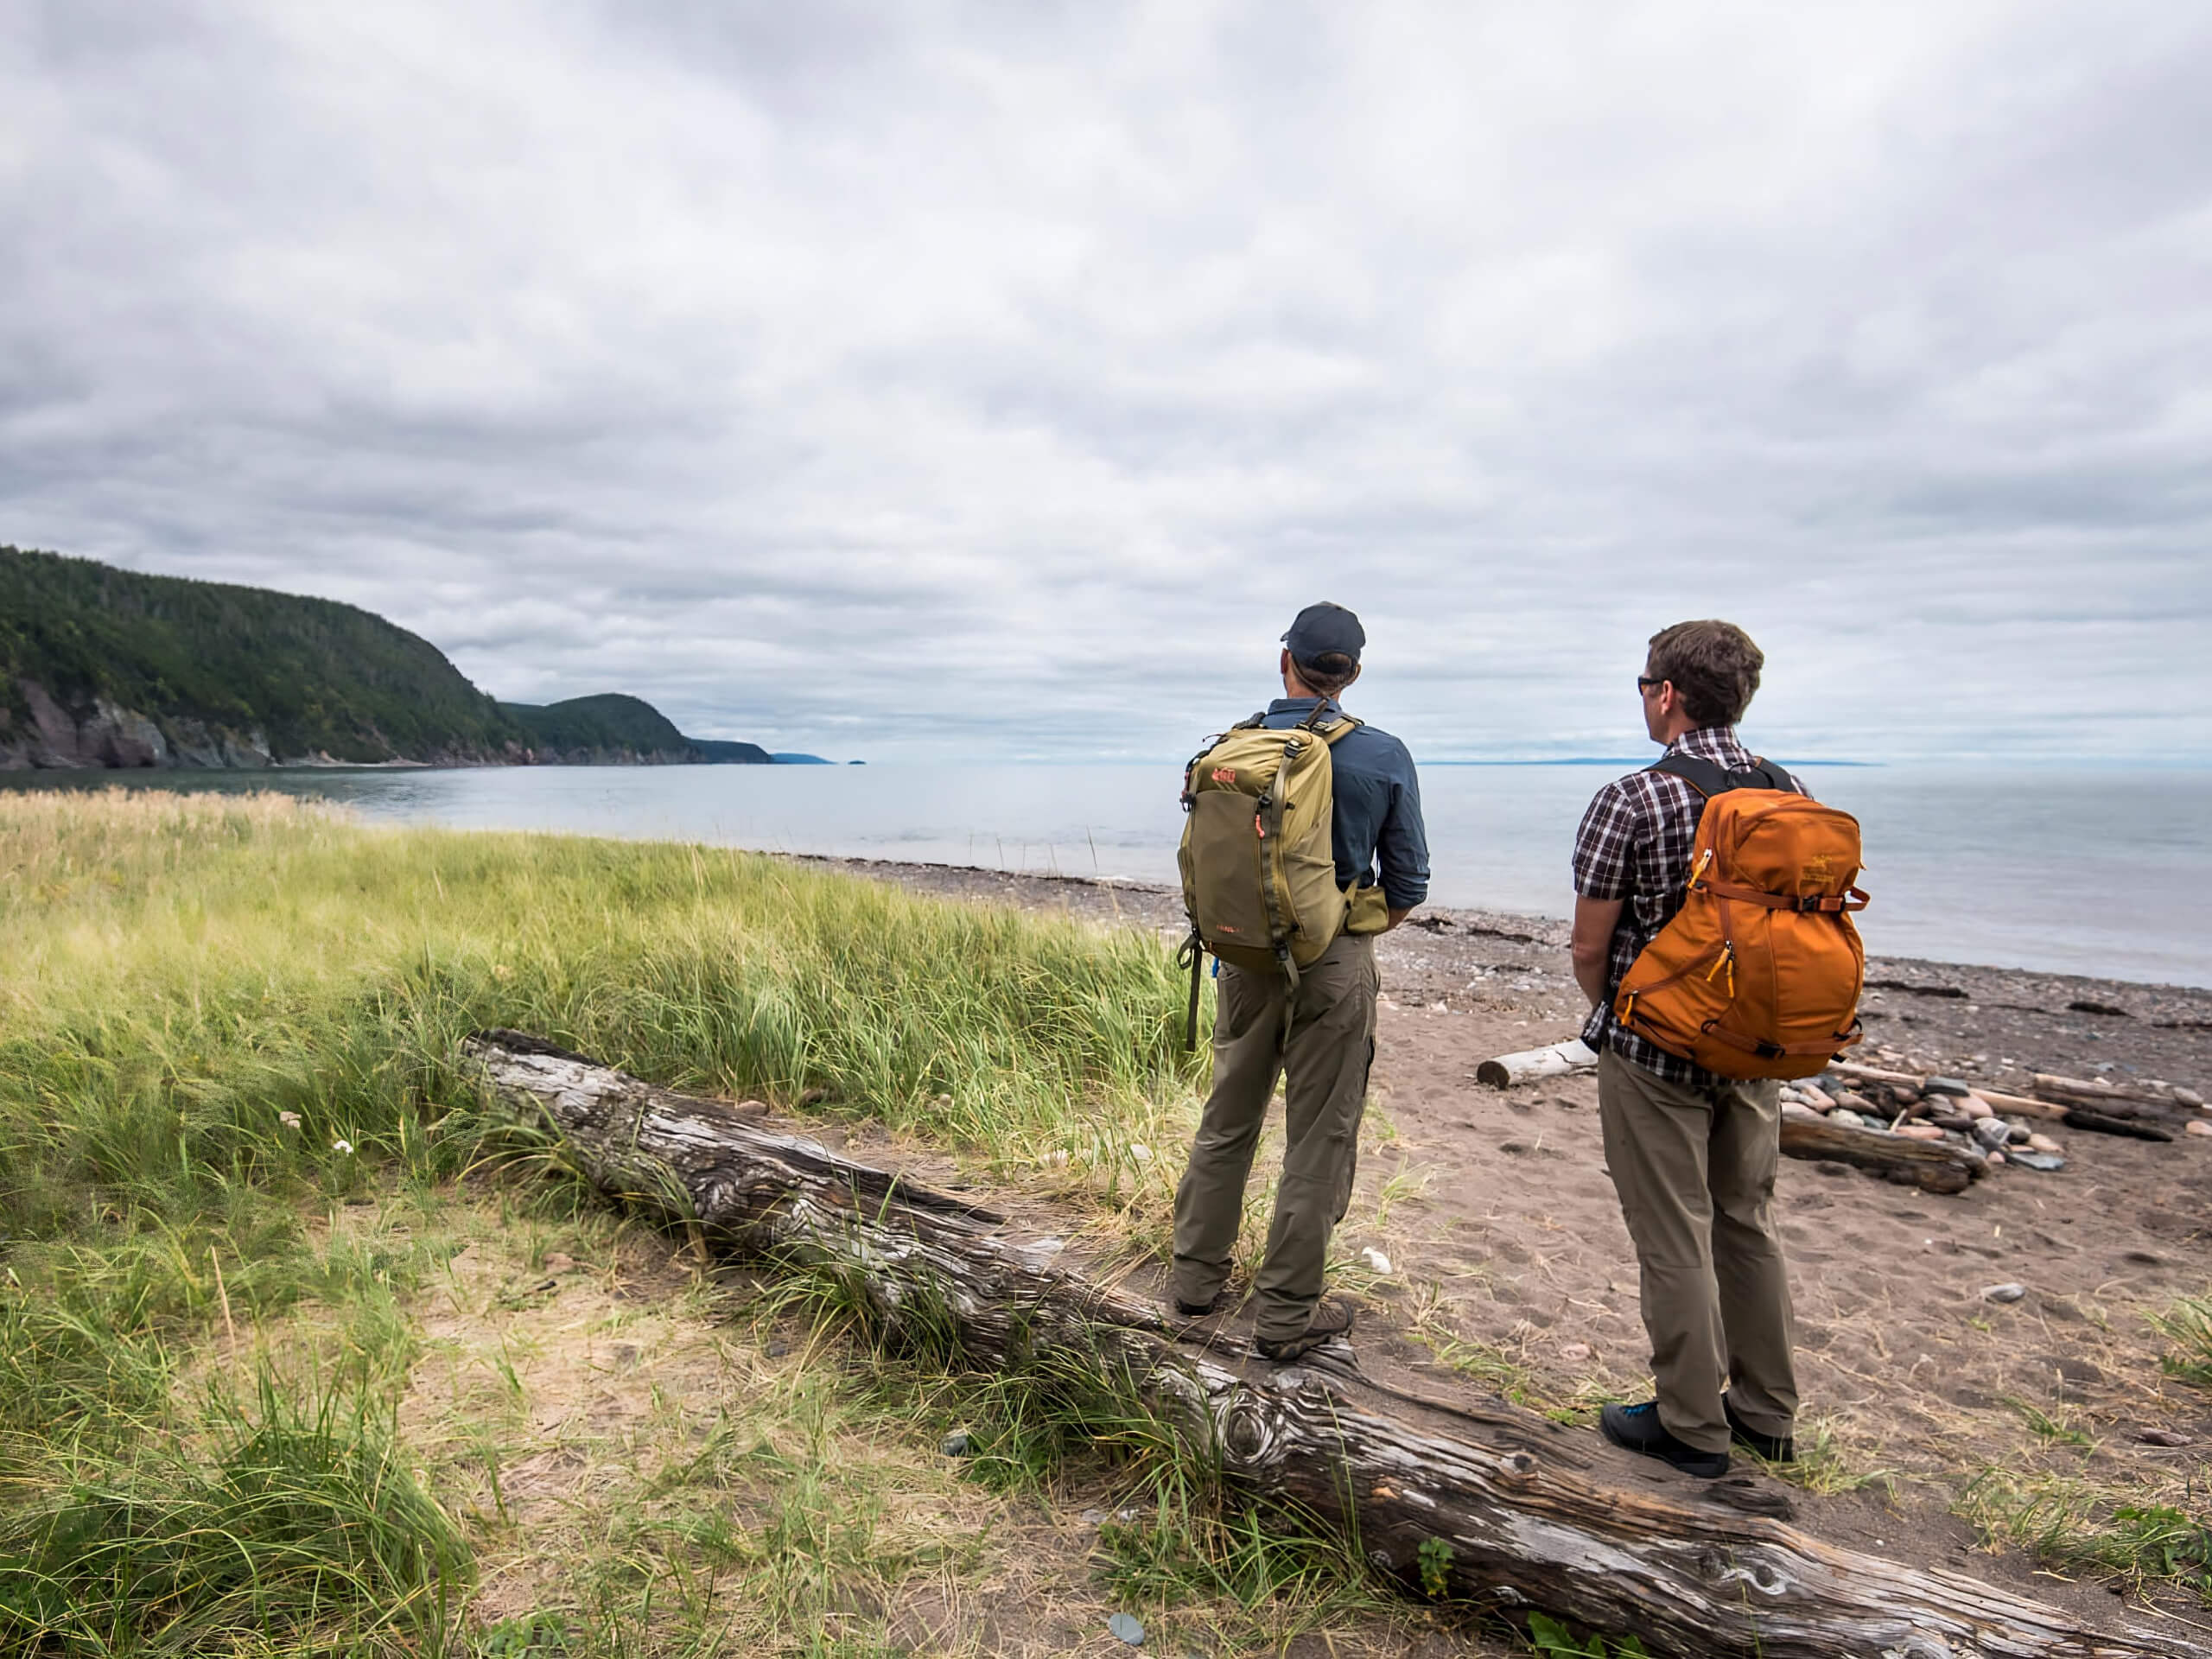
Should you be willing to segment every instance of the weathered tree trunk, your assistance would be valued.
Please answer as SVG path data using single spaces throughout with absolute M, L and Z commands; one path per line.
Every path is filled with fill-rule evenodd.
M 1604 1631 L 1637 1635 L 1654 1653 L 1706 1659 L 2212 1659 L 2212 1652 L 2161 1630 L 2096 1635 L 2064 1614 L 1942 1569 L 1915 1567 L 1829 1547 L 1751 1507 L 1787 1508 L 1754 1482 L 1692 1482 L 1503 1402 L 1476 1411 L 1418 1401 L 1371 1383 L 1325 1349 L 1294 1365 L 1269 1366 L 1171 1326 L 1157 1309 L 1063 1264 L 1058 1239 L 1021 1240 L 990 1211 L 853 1162 L 767 1123 L 765 1107 L 741 1108 L 667 1091 L 515 1033 L 484 1033 L 467 1048 L 510 1106 L 559 1130 L 587 1176 L 612 1196 L 697 1222 L 727 1249 L 849 1273 L 887 1317 L 950 1318 L 974 1359 L 1017 1366 L 1057 1350 L 1090 1369 L 1124 1371 L 1166 1419 L 1250 1490 L 1294 1502 L 1356 1534 L 1378 1565 L 1415 1580 L 1423 1544 L 1442 1540 L 1450 1591 L 1506 1608 L 1535 1607 Z
M 1932 1193 L 1956 1193 L 1988 1172 L 1983 1156 L 1940 1141 L 1917 1140 L 1834 1122 L 1819 1116 L 1801 1116 L 1785 1112 L 1781 1120 L 1781 1149 L 1785 1155 L 1799 1159 L 1846 1162 L 1913 1182 Z

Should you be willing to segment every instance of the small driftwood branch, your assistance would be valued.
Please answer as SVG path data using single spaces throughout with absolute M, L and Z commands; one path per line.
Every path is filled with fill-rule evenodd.
M 2041 1100 L 1998 1092 L 1977 1087 L 1973 1093 L 2001 1116 L 2028 1116 L 2051 1121 L 2063 1120 L 2068 1109 L 2065 1106 Z
M 2075 1129 L 2152 1141 L 2171 1143 L 2176 1137 L 2171 1132 L 2153 1123 L 2135 1118 L 2125 1118 L 2086 1107 L 2074 1107 L 2063 1111 L 2062 1121 L 2069 1127 Z
M 516 1033 L 483 1033 L 465 1051 L 509 1109 L 557 1130 L 586 1176 L 612 1196 L 696 1223 L 727 1250 L 848 1273 L 892 1323 L 923 1306 L 952 1320 L 971 1359 L 1012 1366 L 1049 1349 L 1129 1376 L 1166 1419 L 1249 1490 L 1293 1502 L 1357 1534 L 1380 1567 L 1417 1582 L 1424 1546 L 1440 1540 L 1449 1592 L 1508 1609 L 1535 1607 L 1608 1633 L 1635 1633 L 1653 1653 L 1694 1659 L 2212 1659 L 2212 1650 L 2152 1629 L 2099 1634 L 2067 1614 L 1944 1569 L 1893 1562 L 1822 1543 L 1776 1518 L 1787 1499 L 1755 1480 L 1695 1484 L 1504 1402 L 1472 1409 L 1423 1402 L 1376 1385 L 1326 1349 L 1293 1366 L 1272 1367 L 1172 1329 L 1154 1306 L 1090 1279 L 1066 1261 L 1060 1240 L 1023 1236 L 985 1210 L 849 1160 L 771 1124 L 763 1108 L 740 1108 L 667 1091 Z
M 1522 1083 L 1582 1071 L 1597 1066 L 1599 1056 L 1578 1038 L 1535 1049 L 1508 1054 L 1484 1060 L 1478 1065 L 1475 1077 L 1481 1084 L 1501 1089 Z
M 2138 1083 L 2114 1083 L 2104 1077 L 2076 1078 L 2054 1074 L 2035 1073 L 2031 1081 L 2039 1092 L 2054 1096 L 2076 1096 L 2111 1101 L 2126 1100 L 2171 1106 L 2177 1103 L 2168 1090 Z
M 1904 1085 L 1917 1092 L 1925 1090 L 1928 1079 L 1925 1075 L 1908 1073 L 1857 1062 L 1837 1059 L 1830 1062 L 1827 1070 L 1838 1075 L 1860 1080 Z

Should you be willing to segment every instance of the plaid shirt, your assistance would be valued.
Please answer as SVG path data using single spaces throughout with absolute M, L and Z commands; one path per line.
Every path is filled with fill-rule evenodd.
M 1606 996 L 1591 1012 L 1581 1037 L 1595 1051 L 1606 1049 L 1672 1083 L 1699 1088 L 1716 1087 L 1724 1080 L 1620 1027 L 1611 1014 L 1616 989 L 1639 954 L 1680 909 L 1686 897 L 1688 868 L 1704 799 L 1689 784 L 1673 775 L 1643 771 L 1612 781 L 1596 793 L 1578 830 L 1572 864 L 1574 890 L 1584 898 L 1625 900 L 1608 953 Z M 1732 728 L 1715 727 L 1688 732 L 1665 752 L 1706 759 L 1731 770 L 1748 769 L 1758 759 L 1738 741 Z M 1801 793 L 1809 793 L 1794 776 L 1788 781 Z

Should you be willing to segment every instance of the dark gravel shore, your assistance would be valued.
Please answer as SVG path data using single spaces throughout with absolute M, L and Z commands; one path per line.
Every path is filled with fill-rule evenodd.
M 2133 1075 L 2172 1082 L 2212 1095 L 2212 990 L 1905 958 L 1869 957 L 1863 1010 L 1869 1037 L 1860 1053 L 1870 1061 L 1980 1080 L 1999 1090 L 2026 1092 L 2031 1073 Z M 1479 910 L 1425 906 L 1378 947 L 1387 995 L 1398 1003 L 1515 1014 L 1543 1024 L 1580 1019 L 1586 1006 L 1567 963 L 1568 925 L 1560 919 Z M 1183 921 L 1179 893 L 1166 887 L 1116 880 L 882 861 L 805 858 L 797 861 L 848 869 L 920 891 L 989 900 L 1179 933 Z

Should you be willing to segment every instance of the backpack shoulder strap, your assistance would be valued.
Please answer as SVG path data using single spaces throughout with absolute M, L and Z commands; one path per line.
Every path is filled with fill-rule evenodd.
M 1783 792 L 1794 792 L 1785 771 L 1755 755 L 1751 767 L 1734 771 L 1700 757 L 1675 753 L 1664 756 L 1646 770 L 1679 777 L 1705 798 L 1740 788 L 1764 788 Z
M 1338 718 L 1329 725 L 1314 728 L 1331 748 L 1344 737 L 1363 723 L 1357 718 L 1339 713 Z
M 1702 798 L 1709 798 L 1738 786 L 1733 775 L 1716 763 L 1699 757 L 1671 753 L 1648 767 L 1647 771 L 1676 777 L 1687 783 Z

